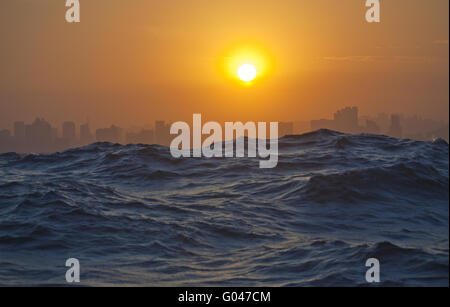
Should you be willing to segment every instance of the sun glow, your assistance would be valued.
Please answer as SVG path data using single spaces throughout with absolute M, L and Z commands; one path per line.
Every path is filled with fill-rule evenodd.
M 274 66 L 274 58 L 267 50 L 267 48 L 255 43 L 247 43 L 243 44 L 236 44 L 232 46 L 222 54 L 220 64 L 220 70 L 225 78 L 237 84 L 254 85 L 258 83 L 263 79 L 267 78 L 272 73 Z
M 240 66 L 237 73 L 238 73 L 239 80 L 240 79 L 245 82 L 249 82 L 253 80 L 256 76 L 257 72 L 255 68 L 255 67 L 250 64 L 244 64 Z

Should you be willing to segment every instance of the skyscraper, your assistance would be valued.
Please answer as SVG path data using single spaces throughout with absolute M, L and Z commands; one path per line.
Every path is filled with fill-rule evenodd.
M 388 135 L 396 138 L 401 138 L 402 136 L 402 128 L 400 122 L 400 115 L 396 114 L 392 114 L 394 115 L 391 115 L 391 124 L 388 133 Z
M 96 132 L 96 137 L 97 141 L 102 142 L 120 143 L 121 142 L 123 130 L 120 128 L 114 125 L 113 125 L 109 128 L 97 129 Z
M 93 141 L 93 137 L 90 131 L 90 128 L 88 123 L 80 125 L 80 143 L 83 145 L 89 144 Z
M 168 146 L 170 141 L 170 127 L 163 121 L 156 121 L 155 124 L 155 139 L 157 144 Z
M 336 128 L 336 130 L 343 132 L 351 133 L 355 133 L 359 132 L 358 123 L 358 108 L 356 107 L 346 107 L 346 108 L 339 110 L 338 111 L 334 113 L 334 124 Z
M 42 118 L 36 118 L 34 122 L 30 125 L 25 125 L 25 137 L 27 144 L 28 151 L 43 152 L 47 152 L 51 151 L 52 139 L 52 128 L 50 124 Z
M 75 141 L 76 133 L 75 123 L 73 122 L 68 121 L 63 123 L 62 132 L 62 138 L 66 141 L 70 143 L 72 143 Z

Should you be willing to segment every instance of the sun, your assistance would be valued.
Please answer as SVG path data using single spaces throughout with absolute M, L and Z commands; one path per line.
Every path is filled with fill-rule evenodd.
M 249 88 L 254 86 L 263 84 L 264 81 L 273 74 L 275 66 L 275 58 L 266 45 L 250 40 L 245 41 L 240 41 L 232 44 L 217 56 L 217 65 L 218 73 L 227 81 L 239 88 Z
M 239 79 L 245 82 L 249 82 L 253 80 L 256 77 L 257 73 L 257 72 L 254 66 L 250 64 L 244 64 L 239 67 L 237 72 Z

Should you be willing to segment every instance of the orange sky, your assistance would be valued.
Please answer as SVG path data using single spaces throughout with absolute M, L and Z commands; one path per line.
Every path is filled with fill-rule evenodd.
M 336 109 L 349 105 L 358 105 L 362 115 L 383 112 L 417 113 L 425 117 L 448 120 L 449 105 L 448 0 L 409 0 L 381 1 L 381 24 L 368 24 L 365 20 L 364 0 L 288 0 L 241 1 L 181 0 L 154 1 L 148 0 L 81 0 L 81 24 L 68 24 L 65 20 L 65 0 L 1 0 L 0 5 L 0 128 L 10 126 L 14 120 L 30 120 L 41 115 L 57 125 L 66 120 L 84 121 L 88 117 L 94 127 L 116 124 L 126 127 L 151 123 L 156 119 L 189 120 L 194 112 L 202 113 L 205 120 L 306 120 L 330 117 Z M 230 50 L 247 43 L 270 59 L 271 69 L 251 86 L 244 86 L 232 81 L 220 66 Z

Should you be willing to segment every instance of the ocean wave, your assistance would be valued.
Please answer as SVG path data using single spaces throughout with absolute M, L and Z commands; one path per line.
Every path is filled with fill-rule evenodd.
M 365 261 L 372 257 L 380 258 L 383 286 L 448 286 L 448 207 L 449 191 L 448 144 L 443 140 L 421 142 L 368 134 L 350 135 L 324 129 L 301 135 L 290 135 L 279 140 L 279 162 L 275 169 L 259 169 L 257 158 L 173 158 L 168 148 L 156 145 L 126 145 L 99 143 L 48 155 L 6 153 L 0 156 L 0 285 L 65 285 L 63 265 L 66 258 L 75 257 L 81 260 L 83 285 L 134 285 L 227 286 L 365 286 Z

